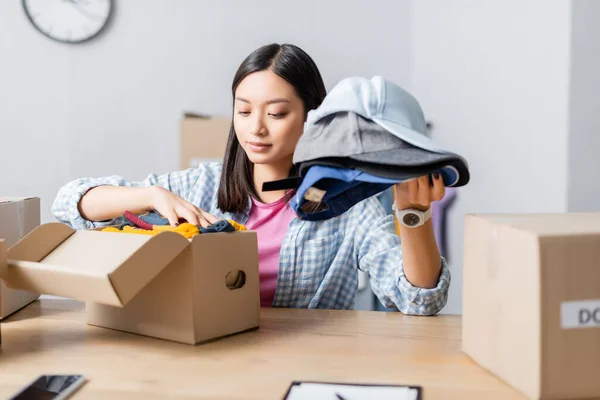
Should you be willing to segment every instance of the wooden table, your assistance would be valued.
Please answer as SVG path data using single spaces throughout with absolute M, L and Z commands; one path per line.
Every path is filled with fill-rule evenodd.
M 461 351 L 461 318 L 456 316 L 412 317 L 398 313 L 284 309 L 263 309 L 261 313 L 261 329 L 196 347 L 86 325 L 84 321 L 84 304 L 70 300 L 44 299 L 33 303 L 2 323 L 2 348 L 0 352 L 0 398 L 6 398 L 38 375 L 70 373 L 87 375 L 89 382 L 73 397 L 77 399 L 156 399 L 160 398 L 219 399 L 281 399 L 292 380 L 408 384 L 424 386 L 424 400 L 439 399 L 523 399 L 516 391 L 476 364 Z

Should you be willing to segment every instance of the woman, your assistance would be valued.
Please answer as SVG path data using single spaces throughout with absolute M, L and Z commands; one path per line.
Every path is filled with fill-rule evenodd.
M 402 232 L 402 246 L 396 233 L 393 217 L 388 215 L 375 197 L 364 200 L 342 215 L 325 221 L 311 222 L 298 219 L 288 204 L 289 192 L 261 192 L 263 182 L 278 180 L 294 174 L 292 160 L 295 147 L 302 133 L 307 112 L 319 106 L 327 93 L 317 66 L 305 52 L 296 46 L 272 44 L 259 48 L 247 57 L 238 69 L 233 82 L 233 121 L 223 163 L 205 163 L 196 168 L 159 175 L 151 174 L 142 182 L 129 182 L 119 176 L 78 179 L 61 188 L 52 207 L 55 218 L 77 229 L 87 229 L 111 224 L 127 210 L 134 212 L 157 211 L 175 225 L 184 220 L 205 227 L 222 218 L 233 219 L 256 231 L 258 236 L 261 302 L 262 306 L 350 309 L 354 304 L 358 282 L 358 268 L 371 275 L 372 289 L 383 304 L 408 314 L 429 315 L 437 313 L 446 303 L 450 276 L 445 261 L 440 257 L 431 222 Z M 432 187 L 427 177 L 395 185 L 397 208 L 426 210 L 444 195 L 443 180 L 434 176 Z

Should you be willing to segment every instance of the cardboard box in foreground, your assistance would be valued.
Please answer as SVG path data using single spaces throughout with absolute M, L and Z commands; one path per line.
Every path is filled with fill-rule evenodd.
M 180 124 L 180 169 L 196 168 L 199 163 L 213 161 L 222 161 L 224 156 L 231 125 L 231 117 L 209 117 L 197 114 L 185 113 Z
M 258 328 L 260 311 L 257 242 L 256 233 L 250 231 L 204 234 L 198 235 L 189 240 L 176 233 L 164 232 L 154 236 L 95 231 L 76 231 L 63 224 L 51 223 L 40 226 L 8 250 L 8 266 L 2 277 L 9 287 L 66 297 L 86 302 L 87 324 L 190 344 L 195 344 Z
M 9 248 L 25 235 L 40 225 L 40 198 L 14 198 L 0 197 L 0 240 L 4 240 L 6 248 Z M 4 283 L 0 281 L 0 320 L 4 319 L 37 299 L 40 294 L 19 290 L 15 290 L 7 287 Z
M 466 216 L 463 276 L 463 350 L 477 362 L 532 399 L 571 399 L 600 398 L 600 213 L 577 214 L 503 215 L 470 215 Z

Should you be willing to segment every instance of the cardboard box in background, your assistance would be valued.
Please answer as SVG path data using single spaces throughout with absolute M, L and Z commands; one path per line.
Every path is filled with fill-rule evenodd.
M 9 248 L 28 233 L 40 225 L 40 198 L 14 198 L 0 197 L 0 239 L 4 239 L 6 248 Z M 7 288 L 4 283 L 0 282 L 0 319 L 4 319 L 15 312 L 39 298 L 39 294 Z
M 87 324 L 190 344 L 196 344 L 258 328 L 260 310 L 257 239 L 254 231 L 200 234 L 189 240 L 175 232 L 163 232 L 153 236 L 91 230 L 74 230 L 60 223 L 49 223 L 40 226 L 8 250 L 8 267 L 2 278 L 10 287 L 86 301 Z
M 477 362 L 530 398 L 535 399 L 579 399 L 600 397 L 600 213 L 509 215 L 470 215 L 466 216 L 463 276 L 463 350 Z
M 5 241 L 2 239 L 0 239 L 0 275 L 1 277 L 7 267 L 6 248 Z M 0 328 L 0 346 L 1 348 L 2 338 L 1 325 Z M 0 294 L 0 309 L 2 309 L 2 297 Z
M 185 113 L 180 125 L 180 165 L 181 169 L 196 168 L 200 162 L 217 161 L 222 161 L 224 156 L 231 125 L 231 117 L 209 117 L 197 114 L 189 113 Z
M 6 245 L 4 240 L 0 238 L 0 277 L 4 273 L 7 267 L 7 262 Z M 0 295 L 0 309 L 1 307 L 2 298 Z

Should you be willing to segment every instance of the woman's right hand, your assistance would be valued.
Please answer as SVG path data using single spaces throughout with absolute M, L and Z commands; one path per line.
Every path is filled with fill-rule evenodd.
M 170 191 L 160 186 L 153 186 L 149 188 L 150 190 L 150 207 L 164 217 L 168 219 L 171 226 L 177 226 L 180 220 L 184 220 L 194 225 L 198 225 L 202 227 L 207 227 L 218 221 L 218 218 L 211 214 L 204 211 Z

